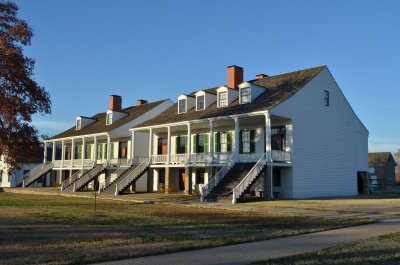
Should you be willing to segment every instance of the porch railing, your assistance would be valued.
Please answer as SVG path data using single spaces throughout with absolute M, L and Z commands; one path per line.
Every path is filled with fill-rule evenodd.
M 152 158 L 152 163 L 156 164 L 163 163 L 161 164 L 166 164 L 168 160 L 168 155 L 153 155 Z
M 144 171 L 149 165 L 151 160 L 151 158 L 148 158 L 139 165 L 130 173 L 125 177 L 118 183 L 116 184 L 115 191 L 115 195 L 117 195 L 127 187 L 134 179 L 138 177 L 138 175 Z
M 23 176 L 22 185 L 23 188 L 30 184 L 43 174 L 47 172 L 53 168 L 53 162 L 44 162 L 33 169 L 27 173 Z
M 196 163 L 209 163 L 213 161 L 213 157 L 208 153 L 196 153 L 194 154 L 190 154 L 189 156 L 189 160 L 192 164 L 192 162 Z
M 189 162 L 190 163 L 209 163 L 213 162 L 218 163 L 226 163 L 226 162 L 232 154 L 233 153 L 215 153 L 212 155 L 209 153 L 194 153 L 192 154 L 173 154 L 169 155 L 169 161 L 168 159 L 168 155 L 152 155 L 152 163 L 155 164 L 167 164 L 168 162 L 172 164 L 185 164 Z
M 282 151 L 278 150 L 272 150 L 271 152 L 273 161 L 280 162 L 291 162 L 291 152 Z
M 259 159 L 255 165 L 253 167 L 237 186 L 233 190 L 233 196 L 232 203 L 235 204 L 237 200 L 254 180 L 262 170 L 265 166 L 267 163 L 267 159 L 270 153 L 266 152 L 259 158 Z
M 200 196 L 201 194 L 200 200 L 203 202 L 206 197 L 217 185 L 225 176 L 228 172 L 235 164 L 236 159 L 236 155 L 232 154 L 227 160 L 227 161 L 223 167 L 217 173 L 214 177 L 209 180 L 207 184 L 206 184 L 200 188 Z
M 61 191 L 64 191 L 65 188 L 69 186 L 81 177 L 84 173 L 80 171 L 75 172 L 72 176 L 71 176 L 67 179 L 63 181 L 61 187 Z

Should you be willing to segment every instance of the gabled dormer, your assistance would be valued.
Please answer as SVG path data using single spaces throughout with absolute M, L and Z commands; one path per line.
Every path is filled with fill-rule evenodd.
M 119 120 L 127 115 L 126 113 L 122 112 L 122 100 L 121 96 L 115 95 L 111 95 L 110 98 L 109 105 L 109 109 L 106 113 L 106 125 L 110 125 Z
M 250 103 L 266 90 L 263 88 L 250 84 L 252 83 L 246 82 L 242 82 L 242 83 L 238 85 L 239 89 L 239 104 L 246 104 Z
M 194 107 L 195 107 L 196 101 L 196 100 L 193 96 L 181 94 L 181 95 L 178 96 L 178 114 L 185 113 L 187 112 Z
M 79 130 L 87 126 L 96 121 L 96 119 L 82 116 L 78 116 L 76 119 L 76 130 Z
M 217 98 L 218 97 L 214 94 L 204 91 L 203 92 L 202 90 L 195 93 L 196 99 L 196 111 L 200 111 L 205 109 L 212 104 L 216 102 Z
M 231 89 L 225 86 L 221 86 L 216 90 L 217 92 L 217 106 L 218 108 L 225 107 L 229 106 L 232 102 L 238 98 L 238 91 L 234 89 Z

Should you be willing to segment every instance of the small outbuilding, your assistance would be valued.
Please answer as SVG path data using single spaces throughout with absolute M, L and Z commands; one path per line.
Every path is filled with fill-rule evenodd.
M 393 156 L 390 152 L 376 152 L 374 153 L 369 153 L 368 156 L 369 166 L 370 168 L 374 168 L 375 175 L 376 175 L 379 181 L 383 182 L 382 184 L 385 186 L 393 186 L 397 184 L 396 182 L 396 178 L 395 169 L 397 165 L 395 160 Z

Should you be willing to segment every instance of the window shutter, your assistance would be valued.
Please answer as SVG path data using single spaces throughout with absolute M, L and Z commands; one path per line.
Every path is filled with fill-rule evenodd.
M 220 148 L 220 132 L 215 132 L 214 135 L 214 150 L 215 152 L 219 152 L 221 151 Z
M 197 153 L 197 140 L 196 142 L 197 138 L 197 134 L 193 135 L 192 136 L 192 144 L 193 148 L 191 149 L 193 149 L 193 153 Z
M 205 134 L 204 135 L 204 153 L 208 153 L 209 151 L 209 134 L 207 133 Z
M 188 145 L 188 137 L 190 136 L 186 136 L 185 139 L 185 149 L 186 153 L 190 153 Z
M 227 151 L 230 152 L 232 151 L 232 132 L 227 132 Z
M 253 153 L 255 152 L 255 130 L 250 130 L 250 152 Z
M 111 159 L 114 158 L 114 143 L 111 143 L 111 153 L 110 157 Z
M 242 154 L 243 152 L 243 148 L 242 135 L 242 131 L 240 131 L 239 134 L 239 153 Z
M 176 139 L 175 154 L 178 154 L 179 152 L 180 137 L 181 136 L 177 136 Z

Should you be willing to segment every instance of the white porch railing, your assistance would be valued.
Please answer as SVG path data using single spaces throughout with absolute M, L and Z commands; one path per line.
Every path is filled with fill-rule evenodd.
M 209 153 L 194 153 L 192 154 L 173 154 L 169 155 L 169 163 L 174 164 L 185 164 L 189 162 L 190 163 L 213 163 L 211 162 L 224 164 L 229 158 L 232 154 L 233 153 L 214 153 L 214 156 Z M 155 164 L 167 164 L 168 162 L 168 155 L 152 155 L 152 163 Z
M 233 153 L 231 152 L 217 152 L 219 153 L 214 153 L 214 162 L 217 163 L 225 163 L 229 160 Z
M 260 157 L 263 154 L 259 153 L 245 153 L 243 154 L 239 154 L 238 157 L 238 162 L 246 163 L 250 162 L 254 162 L 258 161 Z
M 291 162 L 291 152 L 282 151 L 278 150 L 272 150 L 271 152 L 273 161 L 280 162 Z
M 168 155 L 153 155 L 152 158 L 152 163 L 157 164 L 166 164 L 168 160 Z
M 237 200 L 253 181 L 255 179 L 265 166 L 267 162 L 267 158 L 269 157 L 268 152 L 265 152 L 261 157 L 254 166 L 238 185 L 237 187 L 233 189 L 233 196 L 232 203 L 235 204 Z
M 208 181 L 208 183 L 201 187 L 199 187 L 200 191 L 200 196 L 201 194 L 200 200 L 203 202 L 205 198 L 217 185 L 225 176 L 228 172 L 235 164 L 236 157 L 233 153 L 228 159 L 226 163 L 215 176 Z
M 127 187 L 134 179 L 138 177 L 138 175 L 142 172 L 149 166 L 151 159 L 152 158 L 148 158 L 144 161 L 132 171 L 118 183 L 116 184 L 115 191 L 115 195 L 117 195 Z
M 196 154 L 191 154 L 189 155 L 189 159 L 190 163 L 211 163 L 213 161 L 213 157 L 208 153 L 194 153 Z
M 188 160 L 188 155 L 186 154 L 171 154 L 170 157 L 170 163 L 175 164 L 186 164 L 186 163 Z

